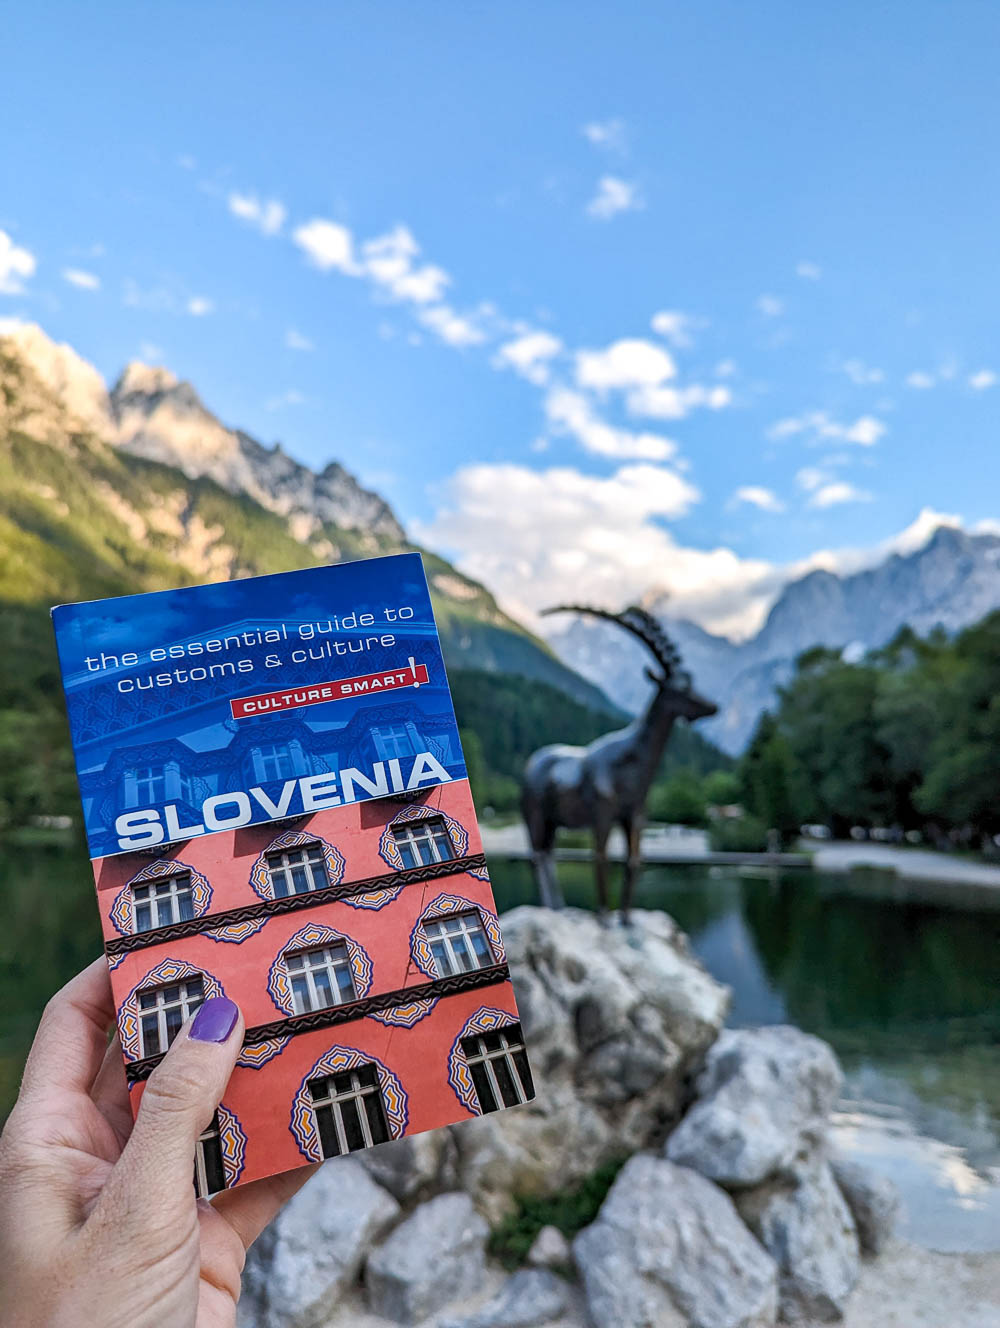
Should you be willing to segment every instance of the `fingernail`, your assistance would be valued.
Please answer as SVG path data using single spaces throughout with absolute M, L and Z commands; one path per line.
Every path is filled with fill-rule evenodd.
M 195 1040 L 219 1043 L 226 1041 L 237 1023 L 239 1012 L 235 1003 L 225 996 L 208 998 L 197 1010 L 189 1032 L 189 1037 Z

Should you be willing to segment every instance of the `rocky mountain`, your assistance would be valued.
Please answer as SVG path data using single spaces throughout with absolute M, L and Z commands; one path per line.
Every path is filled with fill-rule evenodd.
M 50 653 L 48 622 L 39 632 L 34 616 L 58 602 L 266 572 L 414 548 L 387 502 L 363 487 L 336 461 L 317 472 L 219 421 L 202 403 L 193 387 L 162 368 L 131 363 L 109 393 L 98 371 L 67 346 L 56 344 L 36 326 L 22 325 L 0 338 L 0 616 L 24 610 L 28 617 L 17 628 Z M 502 612 L 489 592 L 437 556 L 423 551 L 446 656 L 453 667 L 509 672 L 553 685 L 582 704 L 607 713 L 614 710 L 599 690 L 558 660 L 551 649 Z
M 364 488 L 336 461 L 317 473 L 286 454 L 278 443 L 269 449 L 244 432 L 228 428 L 204 407 L 193 387 L 165 369 L 134 362 L 127 366 L 110 394 L 111 438 L 123 451 L 179 469 L 190 478 L 208 477 L 230 492 L 246 494 L 263 507 L 286 518 L 293 536 L 306 541 L 327 525 L 369 533 L 403 544 L 406 535 L 386 501 Z
M 817 644 L 859 654 L 886 644 L 906 624 L 923 635 L 939 626 L 951 633 L 974 622 L 1000 606 L 1000 534 L 971 534 L 943 524 L 915 552 L 893 555 L 876 566 L 844 577 L 821 569 L 786 585 L 756 636 L 737 643 L 669 615 L 663 599 L 646 605 L 659 615 L 674 638 L 700 690 L 720 704 L 720 715 L 700 726 L 703 733 L 732 754 L 744 748 L 762 711 L 772 703 L 776 689 L 791 676 L 797 656 Z M 548 639 L 564 660 L 592 680 L 615 678 L 614 696 L 626 709 L 637 710 L 644 702 L 648 687 L 641 670 L 642 648 L 612 627 L 595 621 L 579 619 L 557 627 Z

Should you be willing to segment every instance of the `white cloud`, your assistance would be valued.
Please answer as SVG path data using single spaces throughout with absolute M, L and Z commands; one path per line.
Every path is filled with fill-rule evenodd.
M 860 386 L 878 383 L 884 381 L 884 374 L 882 370 L 867 365 L 859 359 L 850 359 L 843 362 L 842 367 L 843 371 L 851 380 L 855 384 Z
M 265 402 L 265 408 L 270 411 L 277 410 L 287 406 L 297 406 L 305 403 L 306 397 L 299 391 L 292 388 L 278 395 L 270 398 Z
M 681 516 L 693 501 L 688 485 L 671 470 L 649 465 L 626 465 L 607 478 L 588 476 L 568 467 L 536 471 L 516 465 L 477 465 L 463 468 L 450 480 L 442 511 L 415 532 L 421 542 L 453 551 L 462 570 L 490 585 L 512 611 L 529 619 L 544 606 L 584 596 L 592 603 L 617 608 L 655 586 L 666 586 L 674 610 L 715 630 L 739 633 L 756 627 L 782 579 L 781 570 L 762 560 L 745 560 L 726 548 L 699 550 L 679 546 L 661 522 Z
M 208 315 L 214 312 L 215 308 L 214 302 L 205 296 L 193 296 L 187 302 L 186 309 L 189 314 L 196 317 L 200 317 Z
M 453 347 L 462 348 L 482 343 L 487 338 L 482 329 L 469 317 L 458 313 L 447 305 L 441 305 L 426 309 L 422 309 L 418 316 L 421 323 L 434 332 L 442 340 Z
M 998 379 L 996 372 L 986 369 L 982 369 L 970 375 L 968 379 L 968 383 L 970 387 L 977 391 L 985 390 L 992 387 L 997 383 Z
M 798 485 L 807 492 L 813 492 L 820 488 L 832 478 L 826 471 L 813 467 L 807 467 L 798 471 L 796 478 Z
M 583 350 L 576 354 L 576 379 L 580 386 L 600 391 L 657 385 L 676 375 L 676 366 L 671 356 L 661 347 L 639 338 L 627 338 L 615 342 L 602 350 Z
M 785 505 L 772 490 L 763 486 L 753 485 L 747 485 L 737 489 L 732 500 L 733 505 L 746 504 L 754 506 L 763 511 L 771 513 L 782 513 L 785 509 Z
M 907 375 L 905 382 L 908 387 L 919 390 L 927 390 L 933 388 L 936 384 L 936 380 L 933 374 L 922 371 L 913 371 Z
M 796 275 L 803 279 L 812 280 L 819 280 L 822 274 L 822 270 L 816 263 L 806 260 L 800 260 L 795 267 Z
M 806 436 L 813 444 L 833 439 L 868 447 L 875 445 L 887 431 L 887 426 L 879 419 L 871 415 L 862 415 L 849 424 L 836 421 L 826 411 L 812 411 L 798 417 L 788 417 L 777 421 L 768 431 L 768 437 L 777 440 L 801 434 Z
M 603 121 L 596 121 L 585 124 L 581 131 L 583 135 L 593 146 L 618 153 L 624 153 L 626 149 L 626 128 L 624 123 L 619 117 Z
M 678 349 L 690 347 L 693 343 L 692 333 L 695 328 L 702 325 L 702 321 L 680 311 L 672 310 L 665 310 L 655 313 L 651 320 L 651 328 Z
M 366 242 L 362 248 L 365 270 L 378 286 L 394 298 L 419 304 L 429 304 L 440 300 L 450 281 L 449 275 L 441 268 L 430 264 L 414 267 L 413 260 L 421 251 L 411 232 L 404 226 L 398 225 L 390 232 Z
M 549 361 L 561 352 L 563 344 L 559 338 L 543 330 L 533 331 L 529 330 L 500 346 L 493 362 L 496 367 L 509 367 L 534 384 L 540 386 L 548 382 L 550 375 Z
M 731 359 L 724 359 L 717 364 L 714 371 L 717 377 L 732 377 L 737 371 L 737 366 L 735 361 Z
M 608 220 L 623 212 L 639 210 L 644 206 L 637 184 L 614 176 L 604 176 L 599 181 L 596 193 L 586 206 L 586 214 L 601 220 Z
M 815 490 L 810 497 L 808 505 L 814 508 L 824 509 L 837 505 L 848 503 L 872 501 L 873 495 L 869 492 L 861 489 L 846 481 L 834 481 L 822 485 Z
M 261 199 L 253 194 L 242 194 L 234 191 L 228 195 L 228 205 L 230 212 L 238 218 L 253 226 L 266 236 L 272 236 L 279 233 L 287 216 L 287 210 L 281 202 L 275 199 Z
M 883 422 L 870 415 L 865 415 L 860 417 L 841 434 L 831 436 L 842 436 L 845 441 L 855 443 L 862 446 L 874 446 L 888 430 Z
M 756 300 L 756 308 L 764 317 L 779 317 L 784 311 L 784 302 L 779 298 L 770 294 L 763 294 Z
M 292 235 L 293 242 L 302 250 L 313 265 L 324 271 L 337 270 L 347 275 L 358 276 L 360 270 L 354 260 L 353 238 L 349 229 L 338 223 L 320 218 L 315 218 L 296 228 Z
M 707 386 L 695 383 L 684 387 L 676 387 L 668 385 L 638 387 L 629 392 L 626 399 L 627 410 L 632 415 L 663 419 L 678 419 L 686 417 L 693 408 L 704 407 L 713 410 L 719 410 L 731 404 L 732 396 L 730 389 L 722 384 Z
M 164 352 L 161 346 L 145 340 L 140 342 L 139 349 L 139 356 L 141 360 L 147 363 L 162 362 L 164 358 Z
M 298 351 L 313 351 L 315 348 L 314 344 L 310 339 L 293 327 L 286 330 L 285 339 L 285 344 L 287 348 Z
M 101 284 L 99 277 L 92 273 L 79 269 L 67 268 L 62 270 L 62 277 L 70 284 L 80 289 L 88 291 L 95 291 L 99 289 Z
M 0 230 L 0 294 L 13 295 L 20 294 L 23 290 L 23 282 L 32 277 L 36 269 L 36 260 L 33 254 L 23 246 L 17 245 L 5 231 Z
M 618 459 L 639 459 L 649 461 L 664 461 L 676 454 L 676 444 L 671 440 L 656 434 L 644 432 L 638 433 L 612 426 L 598 416 L 588 396 L 565 387 L 555 387 L 546 395 L 545 410 L 549 422 L 556 432 L 570 434 L 590 453 Z

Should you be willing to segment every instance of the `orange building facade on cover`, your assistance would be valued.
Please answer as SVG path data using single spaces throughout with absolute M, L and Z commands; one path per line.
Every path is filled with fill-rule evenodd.
M 195 1180 L 205 1194 L 370 1144 L 437 1127 L 530 1099 L 533 1091 L 468 781 L 457 780 L 405 799 L 386 798 L 338 807 L 285 821 L 223 831 L 149 852 L 111 856 L 93 862 L 133 1110 L 176 1029 L 203 999 L 223 993 L 239 1004 L 247 1026 L 245 1044 L 217 1115 L 199 1147 Z

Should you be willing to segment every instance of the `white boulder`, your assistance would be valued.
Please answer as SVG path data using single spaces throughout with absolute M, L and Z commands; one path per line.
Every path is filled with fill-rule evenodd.
M 826 1043 L 789 1025 L 723 1032 L 709 1052 L 695 1085 L 696 1100 L 667 1142 L 666 1157 L 680 1165 L 691 1167 L 715 1182 L 731 1188 L 754 1186 L 778 1174 L 791 1174 L 796 1165 L 824 1141 L 830 1115 L 839 1094 L 842 1077 L 834 1052 Z
M 596 1328 L 770 1328 L 776 1319 L 778 1271 L 774 1262 L 741 1221 L 729 1196 L 696 1172 L 649 1154 L 637 1154 L 625 1165 L 608 1194 L 596 1221 L 577 1235 L 572 1250 L 584 1284 L 589 1311 Z

